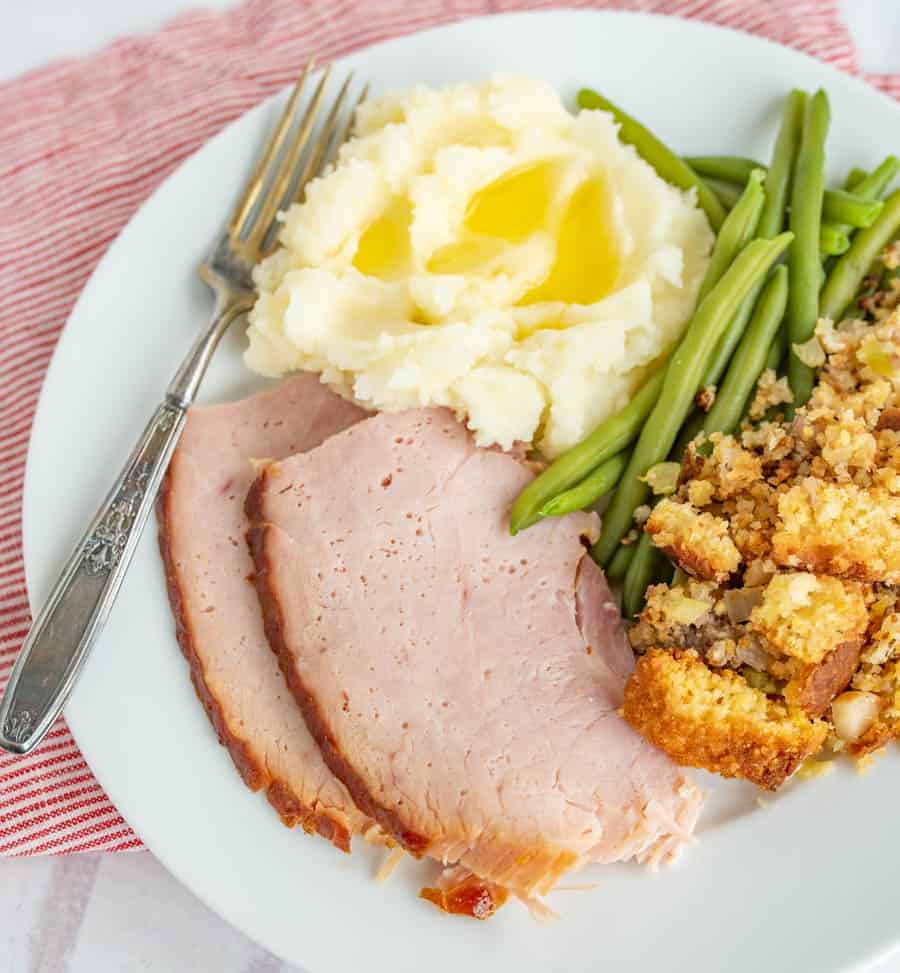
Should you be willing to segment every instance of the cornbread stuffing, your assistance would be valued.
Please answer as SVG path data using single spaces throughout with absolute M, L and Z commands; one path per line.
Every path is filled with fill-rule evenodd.
M 780 496 L 778 503 L 779 524 L 773 537 L 773 555 L 778 563 L 873 582 L 900 584 L 900 498 L 881 488 L 863 488 L 851 483 L 831 483 L 809 476 Z
M 676 491 L 658 503 L 643 526 L 654 542 L 688 578 L 681 583 L 653 586 L 629 634 L 639 662 L 626 688 L 624 712 L 630 724 L 679 762 L 776 789 L 827 742 L 831 750 L 863 757 L 900 736 L 900 309 L 900 289 L 892 276 L 886 288 L 870 292 L 860 305 L 866 320 L 819 321 L 814 339 L 800 349 L 821 365 L 811 400 L 788 419 L 783 408 L 793 400 L 788 384 L 771 371 L 763 373 L 744 424 L 737 435 L 699 435 L 687 448 Z M 883 259 L 900 265 L 900 250 L 892 246 Z
M 843 642 L 860 641 L 869 623 L 866 602 L 859 584 L 803 572 L 776 574 L 764 590 L 759 604 L 751 611 L 750 626 L 779 654 L 810 663 L 818 663 Z
M 674 655 L 661 650 L 653 650 L 640 658 L 624 693 L 624 716 L 637 730 L 679 762 L 706 768 L 727 777 L 743 777 L 766 789 L 774 790 L 811 755 L 820 749 L 828 728 L 822 721 L 813 721 L 755 688 L 730 669 L 712 670 L 692 651 Z
M 727 522 L 709 513 L 698 511 L 689 504 L 678 503 L 663 499 L 653 510 L 645 525 L 644 529 L 653 539 L 655 545 L 660 548 L 673 560 L 680 564 L 690 564 L 692 574 L 702 578 L 723 582 L 738 568 L 741 560 L 740 554 L 728 534 Z

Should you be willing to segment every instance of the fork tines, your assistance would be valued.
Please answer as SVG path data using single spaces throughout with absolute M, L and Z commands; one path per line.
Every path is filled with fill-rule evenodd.
M 356 109 L 368 94 L 368 85 L 364 88 L 350 110 L 346 110 L 353 73 L 346 77 L 324 121 L 318 119 L 331 72 L 331 65 L 324 70 L 309 102 L 301 107 L 303 91 L 315 64 L 312 58 L 304 68 L 272 133 L 265 145 L 229 223 L 229 233 L 235 246 L 239 243 L 262 256 L 274 249 L 278 213 L 302 197 L 306 184 L 324 169 L 349 134 Z

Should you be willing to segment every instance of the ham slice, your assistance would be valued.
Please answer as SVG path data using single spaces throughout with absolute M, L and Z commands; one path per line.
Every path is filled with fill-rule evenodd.
M 691 835 L 701 796 L 669 759 L 637 735 L 617 714 L 633 659 L 604 576 L 587 555 L 583 541 L 597 531 L 595 515 L 579 514 L 542 523 L 513 538 L 508 531 L 507 510 L 532 475 L 513 456 L 476 448 L 466 430 L 446 410 L 425 410 L 372 417 L 331 438 L 315 450 L 267 466 L 246 500 L 257 583 L 269 638 L 326 761 L 363 809 L 411 853 L 459 865 L 525 899 L 548 892 L 563 873 L 587 862 L 667 859 Z
M 253 459 L 277 459 L 311 448 L 366 416 L 363 411 L 332 393 L 311 374 L 304 374 L 239 402 L 191 409 L 180 444 L 173 456 L 158 504 L 159 540 L 178 640 L 189 663 L 193 683 L 220 740 L 228 749 L 245 783 L 253 790 L 263 789 L 285 823 L 318 832 L 346 851 L 352 834 L 365 831 L 373 823 L 358 810 L 347 791 L 326 766 L 286 686 L 277 659 L 267 643 L 251 576 L 253 567 L 245 541 L 244 500 L 255 475 Z

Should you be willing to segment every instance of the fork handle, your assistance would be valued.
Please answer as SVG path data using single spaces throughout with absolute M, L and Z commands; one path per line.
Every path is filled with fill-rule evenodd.
M 0 748 L 16 754 L 26 754 L 40 742 L 62 710 L 89 649 L 108 616 L 154 502 L 161 481 L 185 423 L 186 404 L 170 395 L 157 409 L 113 487 L 63 569 L 54 589 L 28 634 L 8 682 L 0 710 Z

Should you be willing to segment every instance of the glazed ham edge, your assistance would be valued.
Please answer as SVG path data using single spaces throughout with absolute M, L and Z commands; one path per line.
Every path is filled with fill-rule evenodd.
M 231 728 L 219 702 L 210 691 L 206 681 L 203 663 L 196 649 L 188 619 L 184 610 L 184 598 L 170 546 L 171 520 L 169 507 L 173 473 L 170 467 L 163 480 L 156 506 L 159 548 L 164 569 L 168 598 L 175 624 L 177 642 L 189 666 L 191 682 L 220 742 L 227 750 L 244 783 L 253 791 L 265 790 L 267 799 L 288 828 L 299 823 L 308 834 L 317 833 L 342 851 L 349 853 L 351 836 L 343 822 L 308 807 L 299 801 L 287 784 L 275 778 L 251 756 L 245 743 Z

